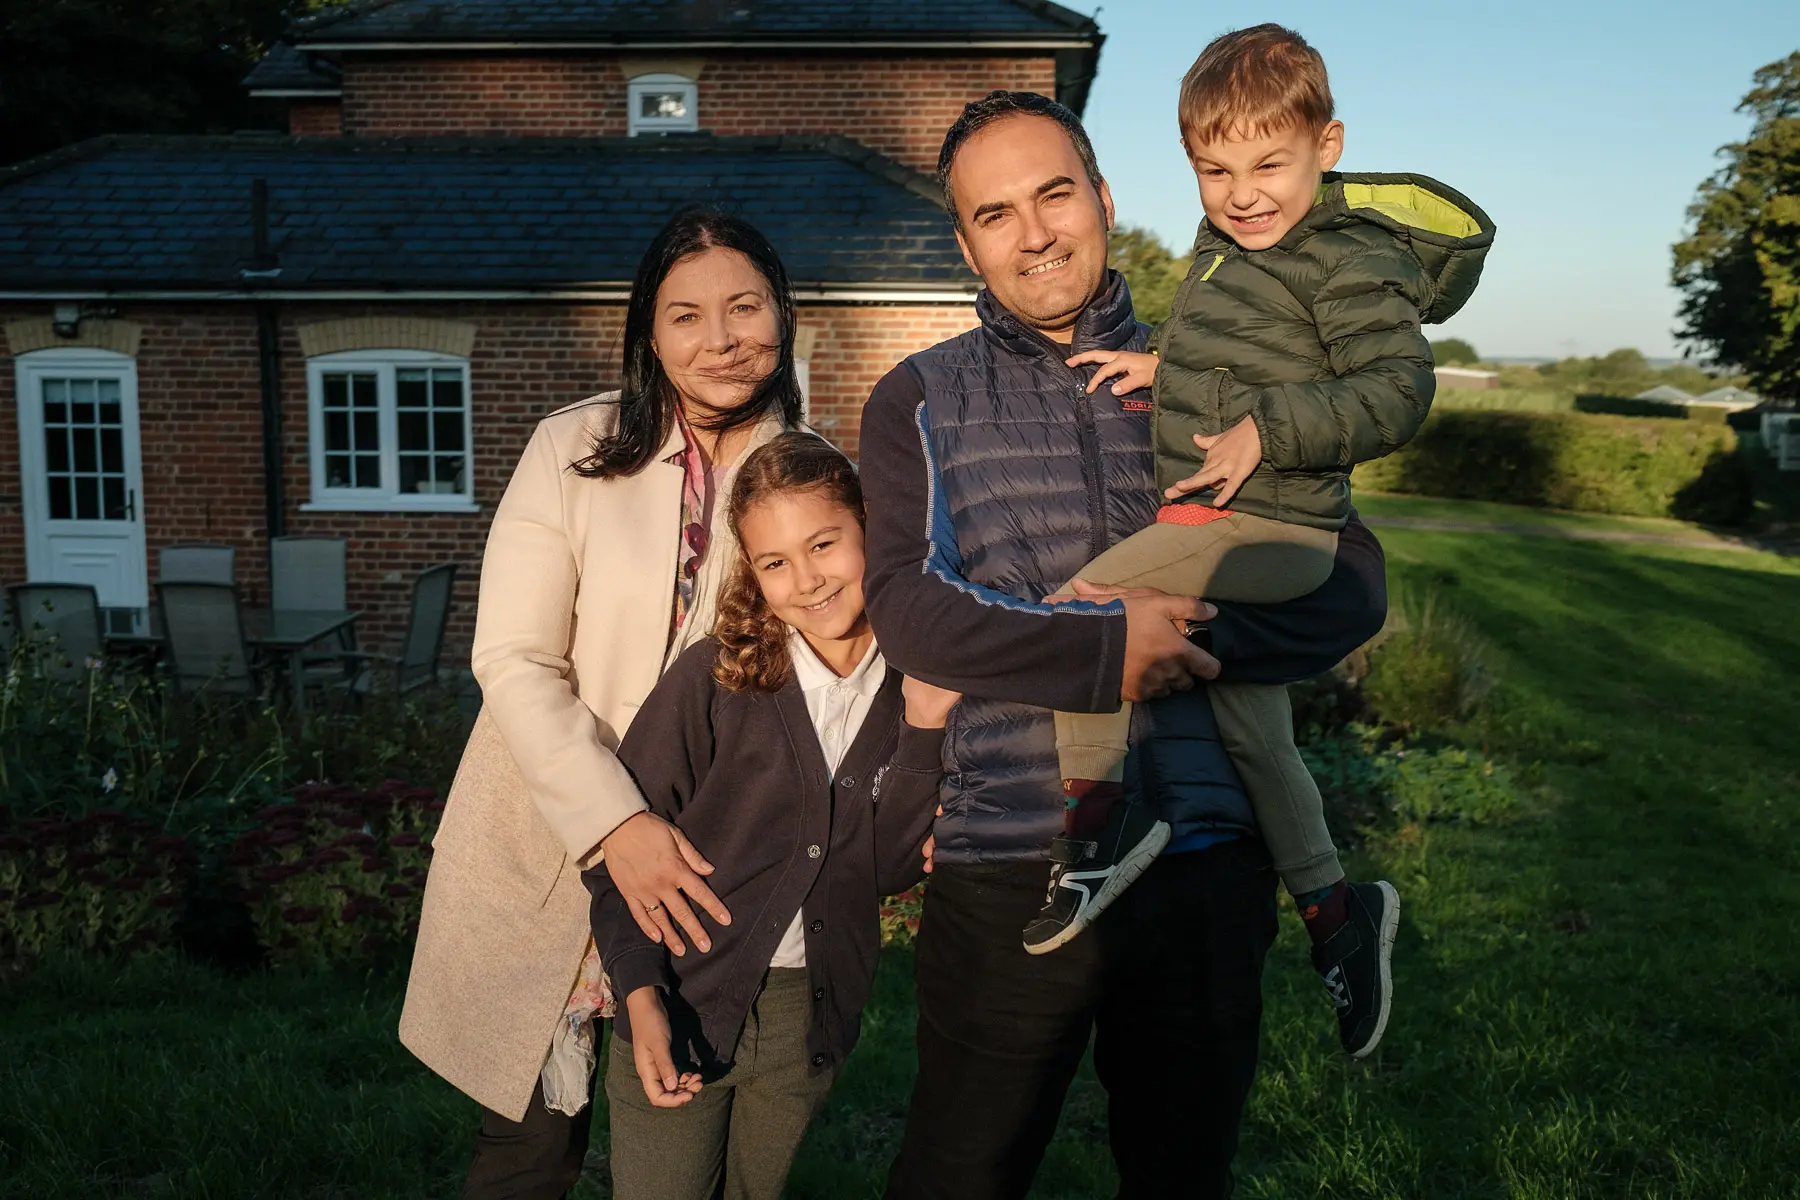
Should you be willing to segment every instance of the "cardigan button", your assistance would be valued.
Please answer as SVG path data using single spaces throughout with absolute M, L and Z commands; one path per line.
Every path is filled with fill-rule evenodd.
M 817 844 L 812 844 L 807 847 L 807 854 L 810 859 L 817 859 L 821 857 L 822 851 L 821 847 Z
M 826 1061 L 826 1056 L 821 1053 L 812 1055 L 811 1062 L 814 1067 L 822 1067 Z
M 826 993 L 824 988 L 816 988 L 813 992 L 813 999 L 817 1002 L 824 1000 Z
M 838 782 L 840 787 L 846 790 L 854 790 L 856 786 L 857 781 L 854 775 L 846 774 L 840 778 Z
M 809 928 L 811 932 L 818 933 L 823 932 L 825 923 L 821 920 L 815 920 L 810 923 Z

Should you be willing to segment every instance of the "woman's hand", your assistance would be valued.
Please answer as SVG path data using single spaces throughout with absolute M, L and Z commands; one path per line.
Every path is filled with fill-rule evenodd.
M 1096 371 L 1086 388 L 1087 394 L 1093 394 L 1102 382 L 1110 378 L 1117 378 L 1111 390 L 1115 396 L 1152 386 L 1158 360 L 1155 354 L 1124 351 L 1094 350 L 1075 355 L 1065 360 L 1067 366 L 1074 367 L 1086 364 L 1098 364 L 1100 369 Z
M 1172 485 L 1165 492 L 1166 499 L 1177 500 L 1191 492 L 1207 488 L 1216 489 L 1211 506 L 1225 507 L 1245 481 L 1262 463 L 1262 446 L 1259 432 L 1252 418 L 1245 417 L 1225 433 L 1210 437 L 1194 435 L 1194 443 L 1206 453 L 1202 467 L 1195 474 Z
M 917 729 L 940 729 L 945 726 L 949 712 L 963 697 L 959 693 L 940 688 L 909 676 L 904 676 L 902 686 L 906 723 Z
M 692 900 L 723 926 L 731 923 L 730 913 L 700 877 L 715 870 L 678 828 L 650 812 L 640 812 L 625 821 L 600 843 L 608 873 L 646 937 L 664 943 L 675 956 L 684 955 L 686 948 L 677 927 L 685 931 L 702 953 L 711 949 L 711 940 L 687 901 Z
M 677 1107 L 690 1101 L 702 1088 L 701 1076 L 693 1072 L 677 1072 L 673 1063 L 671 1030 L 659 987 L 646 985 L 631 992 L 626 1001 L 629 1011 L 634 1065 L 649 1102 L 656 1107 Z

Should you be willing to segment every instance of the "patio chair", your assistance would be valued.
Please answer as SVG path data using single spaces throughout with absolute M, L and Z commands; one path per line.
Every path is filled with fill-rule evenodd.
M 166 546 L 158 552 L 158 581 L 176 583 L 209 583 L 230 585 L 235 583 L 235 546 L 191 543 Z
M 273 538 L 270 542 L 270 596 L 272 609 L 294 611 L 344 611 L 347 607 L 347 540 L 338 538 L 293 536 Z M 348 651 L 356 649 L 354 625 L 349 625 L 313 645 L 325 652 Z M 317 676 L 318 683 L 331 680 L 314 669 L 318 664 L 337 664 L 336 673 L 342 675 L 350 668 L 332 653 L 327 656 L 308 656 L 308 679 Z
M 52 678 L 73 679 L 85 673 L 89 659 L 103 659 L 105 652 L 97 591 L 93 586 L 83 584 L 26 582 L 7 588 L 12 621 L 19 637 L 45 636 L 53 640 L 41 648 L 38 669 Z
M 341 657 L 360 665 L 346 685 L 353 695 L 364 695 L 373 690 L 384 676 L 389 677 L 394 693 L 404 694 L 436 680 L 457 568 L 455 563 L 443 563 L 424 569 L 414 581 L 407 631 L 397 653 L 349 652 Z
M 159 582 L 156 587 L 166 639 L 165 644 L 171 679 L 178 691 L 255 695 L 262 689 L 259 666 L 245 639 L 238 595 L 234 585 L 208 582 Z

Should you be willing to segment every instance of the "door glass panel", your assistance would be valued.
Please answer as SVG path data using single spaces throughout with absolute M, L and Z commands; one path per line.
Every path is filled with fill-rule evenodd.
M 120 381 L 114 378 L 49 378 L 42 380 L 45 456 L 51 520 L 127 520 L 127 485 Z

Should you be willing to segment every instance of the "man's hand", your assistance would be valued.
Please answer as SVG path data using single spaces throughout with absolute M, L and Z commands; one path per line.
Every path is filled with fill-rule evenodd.
M 962 698 L 960 693 L 940 688 L 910 676 L 903 676 L 902 689 L 906 723 L 916 729 L 940 729 L 945 726 L 949 712 Z
M 711 948 L 710 938 L 687 902 L 691 899 L 723 926 L 731 923 L 730 913 L 700 877 L 715 870 L 678 828 L 650 812 L 641 812 L 626 820 L 600 843 L 606 867 L 634 919 L 648 938 L 665 943 L 673 955 L 684 955 L 686 947 L 676 926 L 685 931 L 703 953 Z
M 1075 355 L 1065 360 L 1067 366 L 1074 367 L 1090 363 L 1100 365 L 1085 389 L 1089 395 L 1093 394 L 1102 382 L 1110 378 L 1117 378 L 1111 390 L 1115 396 L 1152 386 L 1158 360 L 1155 354 L 1125 351 L 1094 350 Z
M 687 1103 L 702 1089 L 700 1074 L 692 1072 L 677 1072 L 673 1063 L 670 1026 L 658 986 L 644 986 L 633 991 L 626 999 L 630 1018 L 634 1065 L 648 1099 L 653 1106 L 674 1108 Z
M 1187 640 L 1181 629 L 1186 621 L 1207 621 L 1216 615 L 1216 607 L 1192 597 L 1175 596 L 1149 588 L 1106 588 L 1077 579 L 1071 585 L 1076 598 L 1098 602 L 1118 599 L 1124 602 L 1127 618 L 1127 640 L 1120 698 L 1134 703 L 1192 689 L 1195 679 L 1210 680 L 1217 676 L 1221 667 L 1216 659 Z
M 930 874 L 934 868 L 935 844 L 935 834 L 933 831 L 926 839 L 923 845 L 923 854 L 924 862 L 923 869 L 926 874 Z M 941 818 L 944 814 L 941 804 L 936 807 L 936 816 Z
M 1214 507 L 1225 507 L 1262 461 L 1262 446 L 1259 432 L 1252 418 L 1246 417 L 1223 434 L 1210 437 L 1194 435 L 1194 443 L 1206 453 L 1201 470 L 1165 489 L 1165 499 L 1176 500 L 1195 491 L 1211 488 L 1216 491 L 1210 503 Z

